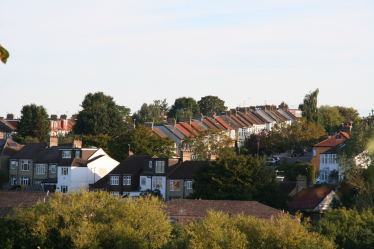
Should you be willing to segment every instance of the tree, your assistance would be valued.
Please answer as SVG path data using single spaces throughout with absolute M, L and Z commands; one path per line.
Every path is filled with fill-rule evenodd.
M 233 141 L 229 138 L 225 132 L 218 130 L 209 129 L 205 130 L 196 131 L 192 137 L 186 137 L 180 145 L 180 150 L 190 150 L 192 155 L 193 155 L 199 160 L 204 160 L 208 159 L 209 155 L 212 154 L 216 155 L 220 155 L 232 152 L 233 155 L 233 148 L 232 150 Z
M 307 177 L 307 182 L 310 182 L 314 183 L 315 181 L 315 175 L 316 169 L 314 164 L 306 162 L 298 161 L 292 164 L 288 163 L 286 159 L 278 168 L 280 172 L 281 171 L 284 172 L 285 178 L 290 181 L 296 181 L 296 177 L 299 175 L 306 175 Z
M 111 136 L 117 136 L 122 133 L 125 129 L 125 124 L 124 120 L 125 116 L 130 114 L 130 109 L 124 106 L 117 105 L 111 96 L 104 95 L 103 91 L 92 94 L 92 93 L 87 94 L 84 99 L 81 106 L 84 109 L 78 113 L 76 123 L 74 129 L 75 134 L 94 135 L 103 134 L 107 134 Z
M 311 147 L 319 141 L 323 140 L 328 136 L 321 125 L 311 122 L 308 123 L 305 118 L 298 118 L 293 124 L 289 125 L 282 121 L 275 124 L 273 128 L 269 133 L 266 139 L 266 142 L 270 148 L 269 150 L 282 152 L 282 150 L 294 150 L 298 158 L 304 149 Z
M 0 59 L 5 65 L 7 61 L 7 60 L 9 57 L 9 52 L 4 48 L 0 45 Z
M 91 146 L 94 146 L 98 148 L 102 148 L 109 156 L 113 157 L 112 152 L 110 148 L 112 146 L 110 146 L 114 141 L 116 139 L 108 135 L 98 134 L 100 135 L 87 135 L 83 136 L 82 143 L 82 147 L 87 148 Z
M 176 99 L 174 103 L 170 109 L 168 113 L 168 117 L 171 118 L 176 118 L 178 122 L 179 121 L 183 121 L 183 117 L 186 116 L 192 116 L 195 114 L 200 112 L 200 108 L 196 101 L 191 97 L 182 97 L 177 99 Z
M 319 122 L 330 135 L 332 135 L 335 130 L 336 133 L 337 129 L 337 128 L 341 126 L 342 122 L 344 122 L 344 118 L 341 114 L 338 108 L 329 106 L 327 105 L 323 105 L 318 108 L 319 118 Z
M 343 122 L 348 123 L 352 122 L 354 124 L 352 125 L 357 125 L 360 123 L 361 119 L 359 115 L 360 115 L 357 110 L 352 107 L 347 107 L 335 106 L 335 108 L 337 108 L 342 116 L 343 116 L 344 120 Z
M 154 100 L 153 104 L 149 104 L 143 103 L 140 110 L 137 111 L 133 116 L 133 120 L 136 120 L 136 124 L 144 124 L 144 122 L 151 121 L 155 123 L 153 124 L 160 124 L 164 123 L 164 117 L 165 113 L 169 110 L 167 102 L 166 104 L 166 99 L 162 100 L 164 101 L 158 100 Z
M 216 96 L 212 96 L 208 95 L 209 96 L 202 97 L 200 101 L 197 102 L 200 108 L 200 111 L 205 115 L 206 115 L 211 111 L 216 112 L 219 116 L 223 111 L 227 110 L 227 107 L 223 104 L 225 104 L 225 101 L 222 100 Z
M 14 140 L 20 143 L 27 141 L 40 142 L 45 142 L 49 136 L 51 130 L 48 119 L 49 117 L 46 110 L 43 106 L 38 106 L 34 104 L 30 104 L 32 105 L 27 105 L 22 107 L 21 113 L 22 115 L 20 121 L 17 126 L 17 134 L 14 138 Z
M 302 110 L 302 117 L 305 117 L 308 122 L 312 122 L 317 123 L 319 118 L 317 104 L 317 98 L 319 91 L 318 87 L 314 92 L 310 92 L 309 94 L 306 94 L 302 104 L 299 105 L 299 109 Z
M 249 151 L 253 156 L 258 154 L 261 155 L 268 153 L 269 147 L 268 149 L 267 136 L 267 132 L 264 130 L 257 134 L 252 133 L 247 139 L 246 141 L 246 145 Z
M 374 218 L 373 211 L 369 209 L 364 210 L 361 212 L 355 209 L 347 209 L 344 207 L 328 211 L 322 219 L 318 222 L 317 226 L 316 231 L 327 238 L 329 238 L 337 244 L 339 248 L 374 248 Z
M 200 168 L 194 177 L 194 181 L 192 199 L 198 198 L 212 200 L 237 200 L 258 201 L 264 204 L 277 208 L 285 209 L 288 207 L 286 201 L 289 200 L 289 196 L 285 194 L 280 190 L 278 181 L 276 179 L 275 174 L 271 169 L 266 169 L 264 160 L 261 160 L 257 157 L 247 156 L 227 156 L 221 157 L 214 161 L 208 161 L 206 165 Z
M 25 243 L 34 238 L 34 244 L 25 244 L 21 247 L 39 248 L 160 248 L 169 241 L 172 228 L 164 212 L 160 209 L 161 201 L 157 198 L 152 197 L 146 198 L 137 198 L 136 200 L 115 198 L 108 193 L 103 191 L 91 192 L 81 189 L 80 191 L 62 195 L 59 191 L 45 203 L 41 203 L 28 209 L 18 209 L 14 215 L 8 216 L 4 226 L 15 225 L 7 220 L 19 222 L 21 230 L 17 231 L 23 236 L 27 230 L 26 236 L 18 238 L 18 233 L 14 233 L 6 227 L 0 228 L 2 244 L 2 248 L 15 248 L 14 244 L 21 240 Z
M 129 146 L 130 143 L 130 148 L 132 152 L 136 155 L 155 155 L 159 157 L 172 157 L 175 153 L 175 142 L 169 137 L 162 138 L 160 137 L 144 126 L 140 125 L 136 129 L 127 131 L 123 133 L 113 140 L 113 141 L 109 146 L 109 155 L 117 161 L 121 161 L 128 156 Z

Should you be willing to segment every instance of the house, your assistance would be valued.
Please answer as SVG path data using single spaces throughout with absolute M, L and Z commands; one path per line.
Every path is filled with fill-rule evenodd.
M 212 210 L 218 212 L 222 212 L 226 214 L 237 215 L 254 216 L 258 219 L 270 219 L 273 217 L 277 217 L 283 212 L 281 211 L 266 205 L 260 203 L 256 201 L 246 201 L 224 200 L 204 200 L 182 199 L 176 199 L 169 201 L 165 202 L 163 209 L 168 216 L 169 220 L 181 223 L 186 223 L 189 221 L 200 220 L 205 218 L 207 214 L 207 211 Z
M 299 175 L 297 176 L 296 177 L 296 182 L 279 182 L 279 186 L 283 193 L 287 194 L 292 197 L 294 196 L 303 189 L 307 188 L 307 177 L 304 175 Z
M 36 170 L 33 166 L 34 160 L 38 158 L 48 147 L 48 143 L 28 143 L 21 149 L 16 153 L 10 157 L 9 175 L 10 185 L 33 185 L 34 183 L 35 170 Z
M 0 117 L 0 139 L 12 139 L 13 137 L 16 133 L 16 127 L 15 127 L 9 122 L 2 117 Z
M 313 150 L 313 157 L 310 162 L 316 166 L 316 171 L 317 177 L 319 176 L 320 166 L 320 154 L 343 142 L 349 139 L 349 135 L 345 132 L 340 132 L 314 145 Z
M 59 117 L 61 118 L 58 118 L 58 116 L 54 114 L 52 114 L 50 119 L 49 122 L 51 129 L 50 135 L 53 136 L 57 136 L 61 135 L 64 136 L 70 133 L 72 129 L 75 124 L 75 121 L 72 119 L 67 119 L 67 115 L 64 114 Z
M 8 121 L 6 122 L 10 124 L 17 129 L 17 126 L 20 120 L 19 119 L 15 119 L 14 116 L 14 114 L 7 114 L 7 118 L 4 120 Z
M 5 217 L 12 209 L 16 207 L 20 207 L 27 208 L 37 204 L 46 202 L 50 198 L 54 196 L 54 193 L 46 192 L 29 192 L 9 191 L 0 191 L 0 217 Z
M 93 184 L 89 186 L 90 191 L 98 190 L 102 190 L 110 192 L 113 196 L 126 196 L 130 193 L 131 196 L 140 195 L 138 192 L 146 190 L 145 187 L 145 183 L 140 185 L 140 175 L 143 171 L 143 168 L 149 164 L 149 159 L 156 159 L 158 156 L 146 155 L 133 155 L 128 157 L 119 164 L 106 175 L 102 178 Z
M 194 183 L 193 177 L 200 167 L 204 166 L 208 162 L 204 161 L 192 161 L 188 160 L 190 161 L 185 161 L 180 164 L 167 178 L 166 191 L 166 195 L 165 200 L 184 199 L 193 193 L 193 181 Z M 185 154 L 189 152 L 184 152 Z
M 56 190 L 65 193 L 71 191 L 78 190 L 81 188 L 88 188 L 90 183 L 92 184 L 99 180 L 118 165 L 118 162 L 107 155 L 104 150 L 95 147 L 85 148 L 81 148 L 81 141 L 75 140 L 74 142 L 76 146 L 73 148 L 59 148 L 59 160 L 57 168 L 57 179 Z
M 0 139 L 0 169 L 3 170 L 4 170 L 9 174 L 10 157 L 19 152 L 20 149 L 25 145 L 21 145 L 17 143 L 10 139 Z

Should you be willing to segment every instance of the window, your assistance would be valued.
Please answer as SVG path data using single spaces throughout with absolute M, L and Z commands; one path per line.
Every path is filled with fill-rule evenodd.
M 187 181 L 187 189 L 192 189 L 192 181 Z
M 119 197 L 119 192 L 111 191 L 110 194 L 114 197 Z
M 61 186 L 61 192 L 63 193 L 67 193 L 68 191 L 68 186 Z
M 78 150 L 76 151 L 75 152 L 75 158 L 80 158 L 80 151 Z
M 145 186 L 146 184 L 146 178 L 141 178 L 141 185 Z
M 331 155 L 331 163 L 336 164 L 337 163 L 336 160 L 336 154 L 332 154 L 334 155 Z
M 153 186 L 154 190 L 156 188 L 161 189 L 163 187 L 162 184 L 162 178 L 160 177 L 157 177 L 153 178 Z
M 11 169 L 15 169 L 17 165 L 17 161 L 16 160 L 12 160 L 11 163 Z
M 36 167 L 36 174 L 40 175 L 44 175 L 45 173 L 45 165 L 43 164 L 37 164 Z
M 110 181 L 110 185 L 119 185 L 119 176 L 111 176 Z
M 165 163 L 165 161 L 156 161 L 156 173 L 164 173 Z
M 65 168 L 61 168 L 61 175 L 68 175 L 68 168 L 64 167 Z
M 149 168 L 152 168 L 152 161 L 149 161 Z
M 56 173 L 56 165 L 50 165 L 50 168 L 49 169 L 51 173 Z
M 124 176 L 123 179 L 123 185 L 131 185 L 131 176 Z
M 26 160 L 23 160 L 21 163 L 21 171 L 30 171 L 30 161 Z
M 11 180 L 11 185 L 17 185 L 17 178 L 16 177 L 12 177 Z
M 180 180 L 170 180 L 170 191 L 180 191 Z
M 62 158 L 71 158 L 71 151 L 62 151 Z
M 313 148 L 313 157 L 317 156 L 316 155 L 316 150 L 317 149 Z
M 20 177 L 20 185 L 29 185 L 29 177 Z
M 322 154 L 321 155 L 320 162 L 321 164 L 325 164 L 326 162 L 326 155 Z

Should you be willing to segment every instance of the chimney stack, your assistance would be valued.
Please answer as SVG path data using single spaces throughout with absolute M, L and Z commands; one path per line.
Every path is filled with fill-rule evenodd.
M 61 121 L 62 120 L 66 120 L 67 119 L 67 115 L 64 114 L 60 116 Z
M 73 140 L 72 147 L 75 148 L 82 148 L 82 141 L 78 139 L 77 140 Z
M 303 188 L 307 188 L 307 177 L 304 175 L 298 175 L 297 177 L 296 175 L 296 180 L 297 192 L 300 192 Z
M 235 109 L 230 109 L 230 115 L 237 116 L 237 110 Z
M 167 124 L 170 125 L 175 126 L 176 125 L 176 121 L 175 118 L 168 118 L 167 120 Z
M 181 157 L 180 157 L 182 162 L 189 161 L 193 160 L 192 159 L 192 156 L 190 151 L 181 151 Z
M 204 121 L 203 120 L 203 114 L 201 113 L 196 113 L 195 116 L 195 118 L 193 118 L 200 122 Z
M 49 148 L 54 146 L 58 146 L 58 137 L 56 136 L 50 136 L 47 141 L 48 146 Z
M 57 115 L 52 114 L 51 116 L 51 120 L 57 120 Z
M 214 119 L 216 115 L 216 113 L 214 112 L 208 112 L 208 115 L 206 116 L 213 118 Z
M 251 106 L 249 107 L 251 112 L 255 112 L 256 111 L 256 107 L 255 106 Z
M 239 110 L 239 112 L 242 112 L 243 114 L 247 114 L 247 107 L 240 107 Z
M 144 124 L 146 128 L 147 128 L 152 131 L 153 129 L 153 122 L 145 122 Z
M 14 120 L 14 114 L 7 114 L 7 118 L 5 119 L 10 120 Z
M 191 125 L 191 117 L 190 116 L 186 116 L 184 117 L 183 118 L 183 122 L 188 124 Z

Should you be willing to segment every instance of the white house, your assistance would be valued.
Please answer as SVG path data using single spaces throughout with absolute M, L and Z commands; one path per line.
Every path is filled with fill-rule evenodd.
M 107 155 L 104 150 L 96 148 L 74 148 L 66 149 L 64 148 L 59 150 L 61 154 L 60 161 L 57 167 L 57 179 L 56 190 L 64 193 L 75 190 L 79 190 L 79 188 L 83 188 L 87 189 L 89 185 L 94 183 L 99 180 L 119 164 L 118 162 Z

